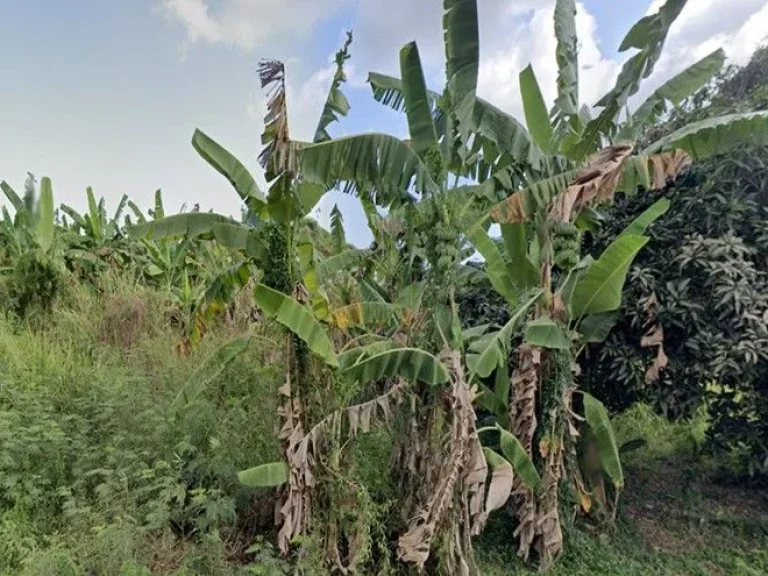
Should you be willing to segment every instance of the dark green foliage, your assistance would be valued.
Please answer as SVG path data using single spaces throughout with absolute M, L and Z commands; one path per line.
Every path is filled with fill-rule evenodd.
M 460 278 L 456 292 L 456 299 L 459 309 L 459 313 L 463 326 L 469 327 L 490 324 L 502 326 L 508 322 L 510 317 L 509 307 L 503 296 L 494 289 L 483 274 L 468 274 Z M 466 265 L 469 270 L 482 271 L 482 263 L 470 262 Z
M 289 240 L 289 233 L 285 226 L 271 222 L 263 224 L 264 228 L 262 233 L 265 239 L 269 261 L 264 268 L 264 278 L 263 282 L 266 286 L 287 294 L 292 292 L 294 285 L 290 272 L 290 260 L 289 256 L 291 248 L 288 244 Z
M 17 258 L 10 273 L 5 281 L 5 292 L 6 302 L 0 302 L 2 306 L 20 318 L 25 318 L 34 310 L 49 312 L 59 292 L 61 280 L 60 273 L 52 262 L 33 251 L 29 251 Z
M 651 240 L 634 265 L 623 295 L 624 306 L 617 325 L 604 345 L 593 346 L 584 357 L 585 385 L 615 409 L 621 409 L 640 399 L 652 403 L 669 417 L 689 416 L 704 403 L 711 414 L 710 446 L 736 456 L 742 472 L 768 474 L 768 266 L 768 148 L 755 148 L 699 163 L 664 192 L 672 207 L 650 230 Z M 767 90 L 768 48 L 759 49 L 746 67 L 726 69 L 712 84 L 695 95 L 682 110 L 673 113 L 668 123 L 649 134 L 650 141 L 696 118 L 768 106 Z M 606 224 L 592 241 L 591 250 L 595 255 L 629 222 L 659 198 L 658 194 L 642 193 L 618 200 L 606 215 Z M 664 330 L 664 351 L 670 362 L 656 382 L 646 381 L 646 372 L 656 356 L 657 347 L 641 347 L 641 337 L 659 324 Z

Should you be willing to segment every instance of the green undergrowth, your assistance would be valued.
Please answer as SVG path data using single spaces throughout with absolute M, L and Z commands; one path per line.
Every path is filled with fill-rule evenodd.
M 49 316 L 36 318 L 31 326 L 0 319 L 0 574 L 145 574 L 138 566 L 163 574 L 230 574 L 229 560 L 246 549 L 258 523 L 272 516 L 261 502 L 265 497 L 241 486 L 235 477 L 238 470 L 276 458 L 276 403 L 279 369 L 256 345 L 212 382 L 201 399 L 174 416 L 167 410 L 184 382 L 211 352 L 234 335 L 224 326 L 210 333 L 188 358 L 177 354 L 178 331 L 168 327 L 169 310 L 162 295 L 116 279 L 105 296 L 72 284 Z
M 690 420 L 673 423 L 655 414 L 646 405 L 637 405 L 613 420 L 619 444 L 633 443 L 639 447 L 622 455 L 627 483 L 615 525 L 611 528 L 599 530 L 578 521 L 565 535 L 566 544 L 563 558 L 550 573 L 554 576 L 721 576 L 755 576 L 768 574 L 768 494 L 743 482 L 723 482 L 722 463 L 709 459 L 703 449 L 708 424 L 703 412 Z M 535 574 L 516 558 L 511 527 L 502 515 L 495 516 L 479 540 L 477 546 L 483 573 L 490 576 Z

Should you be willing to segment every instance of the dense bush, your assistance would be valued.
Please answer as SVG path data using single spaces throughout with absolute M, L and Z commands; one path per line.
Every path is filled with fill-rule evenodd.
M 49 312 L 60 290 L 61 274 L 55 265 L 48 259 L 34 251 L 28 251 L 17 259 L 4 283 L 2 297 L 5 301 L 0 303 L 3 308 L 10 311 L 20 318 L 25 318 L 29 314 L 35 311 Z
M 584 364 L 586 384 L 615 408 L 624 408 L 638 400 L 649 401 L 670 417 L 688 416 L 704 403 L 709 407 L 711 447 L 737 455 L 745 472 L 768 474 L 768 148 L 753 148 L 695 165 L 689 173 L 667 188 L 664 195 L 672 201 L 670 211 L 651 228 L 651 241 L 633 266 L 624 294 L 622 315 L 607 342 L 588 351 Z M 668 124 L 654 130 L 653 139 L 684 121 L 706 115 L 768 105 L 767 48 L 759 50 L 746 68 L 729 70 L 672 117 Z M 619 231 L 658 198 L 658 194 L 640 193 L 632 197 L 622 198 L 608 211 L 604 227 L 593 240 L 595 254 Z M 663 349 L 669 361 L 657 380 L 645 376 L 656 357 L 658 348 L 642 346 L 642 336 L 659 324 L 664 330 Z

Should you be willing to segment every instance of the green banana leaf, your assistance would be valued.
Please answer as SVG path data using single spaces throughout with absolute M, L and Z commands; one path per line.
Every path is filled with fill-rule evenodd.
M 575 0 L 556 0 L 554 12 L 554 29 L 557 42 L 555 55 L 558 68 L 557 83 L 557 94 L 553 114 L 556 122 L 561 125 L 572 117 L 578 118 L 579 108 L 579 78 L 578 55 L 579 45 L 576 27 L 576 7 Z
M 520 477 L 529 489 L 535 491 L 541 483 L 541 478 L 531 459 L 518 439 L 511 433 L 497 425 L 500 435 L 500 443 L 501 451 L 504 456 L 510 463 L 513 469 Z
M 399 313 L 403 311 L 403 308 L 386 302 L 357 302 L 349 305 L 333 309 L 329 312 L 329 323 L 336 327 L 344 329 L 351 327 L 364 327 L 372 329 L 389 326 L 397 319 Z
M 400 112 L 405 111 L 405 99 L 403 87 L 401 79 L 383 74 L 370 72 L 367 81 L 371 88 L 375 100 L 392 109 Z M 437 103 L 440 97 L 440 94 L 431 90 L 426 91 L 431 113 L 435 118 L 440 112 L 437 108 Z
M 410 42 L 403 47 L 400 52 L 400 64 L 402 83 L 406 105 L 406 116 L 408 123 L 411 144 L 415 152 L 423 159 L 429 149 L 437 149 L 437 136 L 427 92 L 426 84 L 419 54 L 418 48 L 415 42 Z
M 509 270 L 497 244 L 481 226 L 475 226 L 466 234 L 472 245 L 485 260 L 485 269 L 488 279 L 495 290 L 506 299 L 509 304 L 513 305 L 517 302 L 518 296 L 518 292 L 512 279 L 509 274 Z
M 569 350 L 571 345 L 570 339 L 565 330 L 550 318 L 546 317 L 542 317 L 535 320 L 529 321 L 526 327 L 524 339 L 526 343 L 544 348 L 552 349 Z
M 241 337 L 227 343 L 214 352 L 187 380 L 170 406 L 170 412 L 175 413 L 194 402 L 204 391 L 206 387 L 218 377 L 233 362 L 246 351 L 251 342 L 251 337 Z
M 447 383 L 450 377 L 448 370 L 436 357 L 423 350 L 412 348 L 396 348 L 381 351 L 370 355 L 365 355 L 360 359 L 346 368 L 341 372 L 353 381 L 368 382 L 399 376 L 410 382 L 420 381 L 430 386 L 434 386 Z
M 54 202 L 51 181 L 49 177 L 43 177 L 40 186 L 39 212 L 37 222 L 37 228 L 36 232 L 38 245 L 43 252 L 48 252 L 51 248 L 53 244 L 55 227 Z
M 470 134 L 472 117 L 476 102 L 476 92 L 479 70 L 479 29 L 477 4 L 476 0 L 443 0 L 443 27 L 446 62 L 447 91 L 451 94 L 454 115 L 458 120 L 458 128 L 465 145 Z
M 477 376 L 481 378 L 486 378 L 502 363 L 507 361 L 509 343 L 516 328 L 521 324 L 529 310 L 542 294 L 544 290 L 538 290 L 527 300 L 518 306 L 512 313 L 509 321 L 498 331 L 487 336 L 487 344 L 484 340 L 485 348 L 475 360 L 467 362 L 471 377 Z
M 439 186 L 433 180 L 427 167 L 408 144 L 388 134 L 371 133 L 346 137 L 304 147 L 299 150 L 300 170 L 307 181 L 330 186 L 342 184 L 342 189 L 349 194 L 358 194 L 360 190 L 365 190 L 375 198 L 379 205 L 388 205 L 398 202 L 411 201 L 408 191 L 412 188 L 421 193 L 434 193 L 439 191 Z
M 266 201 L 263 194 L 258 187 L 253 177 L 242 163 L 223 147 L 199 129 L 195 129 L 192 139 L 192 145 L 201 157 L 220 173 L 225 176 L 251 211 L 256 214 L 262 214 L 266 207 Z
M 549 120 L 549 114 L 532 66 L 528 65 L 520 74 L 519 78 L 520 88 L 527 128 L 536 145 L 546 152 L 550 152 L 550 147 L 553 137 L 552 127 Z
M 606 249 L 597 261 L 592 264 L 579 278 L 569 298 L 569 302 L 572 318 L 577 319 L 587 314 L 594 314 L 613 311 L 619 308 L 621 301 L 621 295 L 628 271 L 634 259 L 647 242 L 649 238 L 628 234 L 619 236 Z
M 586 393 L 582 393 L 584 402 L 585 418 L 595 438 L 603 467 L 617 489 L 622 489 L 624 485 L 624 476 L 619 454 L 619 450 L 607 410 L 603 404 L 592 396 Z
M 578 325 L 578 330 L 581 337 L 584 341 L 592 343 L 599 343 L 605 341 L 618 319 L 618 315 L 615 311 L 610 313 L 591 314 L 584 317 Z
M 660 199 L 648 208 L 625 228 L 618 237 L 626 235 L 634 235 L 638 236 L 644 234 L 649 226 L 669 210 L 671 203 L 668 199 Z
M 273 462 L 238 472 L 238 480 L 246 486 L 263 488 L 270 487 L 277 487 L 284 484 L 288 481 L 289 473 L 287 465 L 283 462 Z
M 254 301 L 268 316 L 273 318 L 303 340 L 311 350 L 332 367 L 338 367 L 338 361 L 331 341 L 321 325 L 315 318 L 310 310 L 292 298 L 262 284 L 258 284 L 254 290 Z
M 214 225 L 218 223 L 235 224 L 233 220 L 225 216 L 212 213 L 192 212 L 176 214 L 156 220 L 136 224 L 128 230 L 130 235 L 137 238 L 146 238 L 159 239 L 176 236 L 195 237 L 210 234 Z
M 710 118 L 700 121 L 691 123 L 650 145 L 644 152 L 648 154 L 678 149 L 684 150 L 696 161 L 715 155 L 727 152 L 736 147 L 745 145 L 760 146 L 768 144 L 768 110 L 759 112 L 740 113 Z
M 666 82 L 661 86 L 639 106 L 632 116 L 630 125 L 637 135 L 667 112 L 667 101 L 676 107 L 686 99 L 708 83 L 721 69 L 725 61 L 725 53 L 722 49 L 718 49 L 689 67 Z
M 347 31 L 347 36 L 344 44 L 341 49 L 337 52 L 335 57 L 336 69 L 334 76 L 313 140 L 315 142 L 319 142 L 326 141 L 331 139 L 327 129 L 330 124 L 338 121 L 339 116 L 346 116 L 350 108 L 349 102 L 341 90 L 341 86 L 346 80 L 346 75 L 344 71 L 344 64 L 346 60 L 350 58 L 349 47 L 352 42 L 352 31 Z
M 324 281 L 341 271 L 349 271 L 355 267 L 361 265 L 370 254 L 369 250 L 352 248 L 354 249 L 349 249 L 317 263 L 316 270 L 320 282 Z

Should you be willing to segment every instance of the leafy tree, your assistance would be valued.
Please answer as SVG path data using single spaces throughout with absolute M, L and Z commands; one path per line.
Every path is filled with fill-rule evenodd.
M 767 436 L 763 426 L 766 412 L 765 372 L 768 349 L 765 329 L 767 252 L 765 220 L 768 197 L 768 154 L 765 147 L 748 147 L 699 163 L 663 193 L 672 202 L 670 210 L 651 231 L 652 242 L 632 269 L 619 322 L 607 342 L 589 351 L 589 361 L 584 363 L 587 386 L 619 410 L 635 400 L 650 401 L 670 417 L 688 416 L 704 402 L 708 405 L 711 419 L 710 438 L 713 447 L 738 454 L 744 471 L 765 474 Z M 658 138 L 681 127 L 688 119 L 701 120 L 712 114 L 735 113 L 748 107 L 765 108 L 766 81 L 762 73 L 768 61 L 768 50 L 761 48 L 743 69 L 729 68 L 693 96 L 662 125 L 650 129 L 648 138 Z M 605 225 L 595 238 L 593 247 L 599 249 L 616 231 L 659 197 L 643 193 L 620 200 L 607 214 Z

